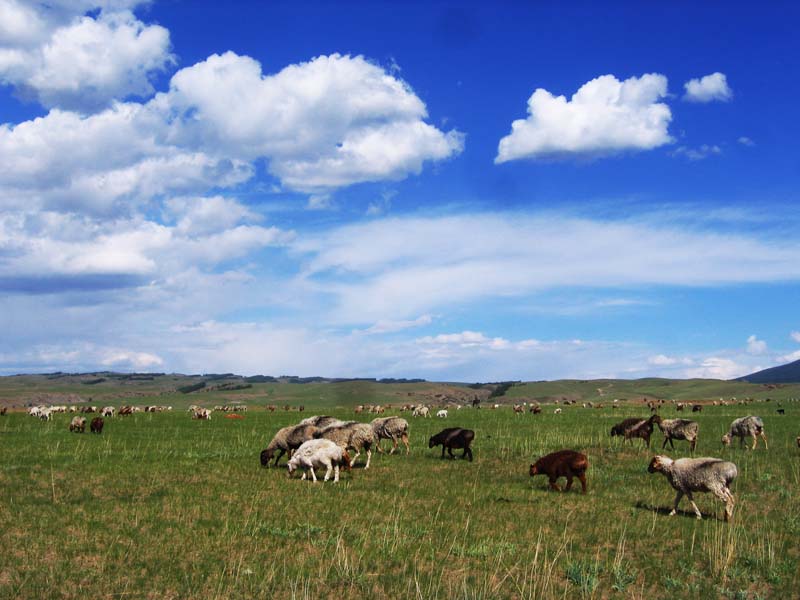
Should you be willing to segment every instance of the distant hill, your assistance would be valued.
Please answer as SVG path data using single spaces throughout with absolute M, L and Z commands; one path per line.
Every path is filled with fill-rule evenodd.
M 770 368 L 738 378 L 737 381 L 743 381 L 753 383 L 769 384 L 788 383 L 800 383 L 800 360 L 798 360 L 787 364 Z

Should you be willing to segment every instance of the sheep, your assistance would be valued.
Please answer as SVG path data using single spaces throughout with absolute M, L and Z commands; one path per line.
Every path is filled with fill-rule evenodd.
M 344 423 L 340 425 L 334 425 L 321 429 L 314 433 L 314 439 L 326 439 L 332 441 L 345 450 L 351 448 L 356 451 L 355 455 L 349 461 L 349 466 L 353 467 L 362 449 L 366 452 L 367 456 L 365 470 L 369 468 L 372 451 L 371 453 L 372 446 L 377 444 L 378 438 L 373 429 L 372 424 L 361 423 L 353 421 Z
M 6 416 L 7 412 L 7 407 L 4 407 L 0 408 L 0 416 Z
M 674 461 L 669 457 L 658 455 L 652 459 L 648 468 L 649 473 L 662 472 L 677 492 L 670 516 L 675 516 L 680 499 L 686 494 L 692 506 L 698 520 L 702 519 L 702 515 L 693 499 L 692 492 L 713 492 L 725 505 L 725 521 L 732 519 L 735 500 L 729 488 L 731 482 L 738 476 L 738 470 L 734 463 L 716 458 L 707 457 L 699 458 L 682 458 Z
M 650 439 L 653 429 L 653 423 L 655 420 L 655 416 L 648 419 L 633 418 L 626 419 L 612 427 L 610 434 L 611 437 L 618 436 L 623 436 L 625 440 L 630 440 L 633 438 L 643 438 L 648 448 L 650 443 Z
M 542 411 L 541 407 L 538 405 L 534 405 L 536 406 L 531 406 L 531 408 L 529 409 L 532 414 L 540 414 Z
M 557 408 L 555 409 L 553 414 L 558 415 L 562 413 L 562 409 L 561 408 Z
M 391 439 L 393 444 L 392 448 L 388 454 L 393 454 L 397 448 L 399 439 L 405 444 L 406 450 L 406 455 L 410 453 L 408 431 L 409 425 L 407 421 L 400 417 L 391 416 L 393 417 L 378 417 L 370 423 L 377 437 L 376 449 L 381 453 L 380 441 L 383 439 Z
M 300 421 L 299 425 L 312 425 L 322 429 L 331 426 L 342 426 L 345 422 L 331 416 L 312 416 Z
M 71 421 L 69 425 L 69 432 L 85 433 L 86 418 L 75 416 Z
M 330 440 L 324 439 L 314 439 L 305 442 L 299 447 L 288 462 L 288 473 L 290 477 L 295 469 L 302 468 L 306 470 L 301 479 L 305 481 L 310 470 L 313 481 L 318 482 L 313 468 L 326 467 L 326 473 L 323 480 L 327 482 L 333 469 L 334 475 L 334 483 L 339 482 L 339 468 L 341 464 L 350 471 L 350 458 L 346 450 Z
M 412 413 L 412 416 L 415 417 L 421 416 L 426 418 L 430 416 L 428 407 L 422 405 L 418 405 L 420 406 L 415 407 Z
M 92 419 L 90 425 L 90 429 L 91 433 L 101 434 L 104 426 L 104 419 L 101 417 L 96 417 Z
M 470 463 L 473 459 L 473 454 L 470 446 L 474 438 L 475 434 L 473 430 L 465 429 L 455 427 L 453 428 L 447 428 L 443 430 L 429 439 L 429 449 L 442 444 L 442 453 L 441 458 L 445 458 L 445 450 L 446 448 L 451 459 L 455 459 L 452 449 L 464 449 L 462 458 L 468 457 Z
M 43 407 L 41 407 L 38 415 L 40 419 L 46 421 L 50 421 L 52 418 L 52 412 L 49 408 Z
M 690 449 L 693 454 L 696 447 L 699 427 L 697 422 L 686 419 L 662 419 L 660 416 L 656 416 L 653 421 L 658 425 L 665 437 L 662 446 L 664 450 L 668 441 L 672 449 L 674 449 L 673 440 L 687 440 L 690 444 Z
M 692 412 L 701 412 L 703 408 L 703 406 L 699 404 L 696 404 L 692 406 Z
M 573 477 L 577 477 L 581 483 L 583 495 L 587 492 L 585 473 L 589 465 L 586 455 L 570 450 L 561 450 L 547 455 L 539 459 L 530 465 L 530 477 L 540 474 L 548 475 L 550 487 L 556 491 L 561 491 L 557 484 L 558 477 L 566 477 L 567 483 L 564 492 L 570 491 L 573 481 Z
M 278 431 L 265 449 L 261 452 L 260 457 L 261 465 L 268 468 L 270 460 L 275 457 L 274 466 L 277 466 L 279 460 L 285 453 L 289 452 L 289 458 L 291 458 L 293 452 L 305 442 L 313 438 L 314 433 L 319 429 L 312 425 L 293 425 L 282 428 Z M 277 449 L 279 453 L 275 455 Z
M 113 417 L 115 411 L 114 407 L 110 406 L 109 406 L 102 408 L 101 415 L 104 417 Z
M 447 418 L 448 415 L 448 411 L 445 409 L 440 409 L 436 414 L 437 417 L 440 418 Z
M 199 408 L 192 413 L 192 419 L 201 420 L 210 420 L 212 412 L 208 409 L 203 408 Z
M 764 431 L 764 425 L 762 419 L 756 416 L 747 416 L 734 420 L 731 424 L 729 432 L 722 436 L 722 441 L 723 445 L 728 446 L 731 442 L 732 437 L 740 437 L 740 446 L 744 445 L 744 438 L 749 436 L 753 438 L 753 443 L 752 450 L 756 449 L 758 437 L 762 437 L 766 449 L 768 450 L 767 438 Z

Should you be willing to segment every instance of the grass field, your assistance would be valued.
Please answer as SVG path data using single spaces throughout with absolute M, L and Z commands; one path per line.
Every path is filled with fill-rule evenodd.
M 68 433 L 69 414 L 56 415 L 49 424 L 16 412 L 0 419 L 0 598 L 565 598 L 796 598 L 800 589 L 800 503 L 800 452 L 793 441 L 800 432 L 800 404 L 784 403 L 787 415 L 778 416 L 772 403 L 707 407 L 700 416 L 699 454 L 729 458 L 740 467 L 736 482 L 737 510 L 733 524 L 723 523 L 721 505 L 709 494 L 695 496 L 706 518 L 696 522 L 687 503 L 677 517 L 665 516 L 675 496 L 664 476 L 645 472 L 652 451 L 607 437 L 612 424 L 625 417 L 647 414 L 640 404 L 612 411 L 565 407 L 562 415 L 514 415 L 509 408 L 453 411 L 447 420 L 411 418 L 411 455 L 376 456 L 367 472 L 362 462 L 337 485 L 288 480 L 285 469 L 262 469 L 257 455 L 278 428 L 313 413 L 249 411 L 241 422 L 215 414 L 210 422 L 192 421 L 184 411 L 108 419 L 102 436 Z M 583 451 L 590 457 L 589 494 L 550 492 L 545 477 L 529 478 L 527 465 L 537 456 L 564 447 Z M 747 414 L 761 414 L 771 443 L 769 451 L 722 450 L 718 440 L 733 418 Z M 440 449 L 427 449 L 427 437 L 447 425 L 475 429 L 475 462 L 439 460 Z M 350 409 L 334 408 L 323 412 L 352 419 Z M 670 456 L 686 456 L 689 449 L 682 441 Z M 316 392 L 304 389 L 306 405 L 313 406 Z M 661 414 L 676 415 L 671 405 Z

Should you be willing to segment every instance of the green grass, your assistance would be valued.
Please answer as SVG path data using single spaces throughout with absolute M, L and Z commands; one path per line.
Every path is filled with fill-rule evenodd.
M 721 505 L 708 493 L 695 498 L 706 519 L 696 522 L 687 503 L 677 517 L 667 517 L 674 495 L 665 478 L 645 472 L 652 451 L 607 437 L 611 425 L 624 417 L 645 414 L 641 406 L 599 410 L 565 407 L 563 415 L 513 415 L 510 409 L 452 411 L 448 421 L 411 419 L 411 455 L 375 456 L 368 472 L 358 466 L 337 485 L 288 480 L 285 468 L 265 470 L 259 466 L 258 454 L 277 429 L 310 413 L 256 410 L 252 403 L 244 421 L 228 420 L 216 412 L 210 422 L 192 421 L 184 411 L 108 419 L 102 436 L 68 433 L 69 415 L 58 415 L 48 424 L 18 413 L 0 418 L 0 598 L 515 598 L 627 598 L 632 597 L 793 598 L 800 587 L 800 505 L 796 491 L 800 482 L 800 452 L 793 441 L 800 432 L 800 404 L 785 404 L 787 416 L 776 416 L 772 404 L 708 407 L 701 415 L 698 454 L 729 458 L 739 465 L 734 523 L 723 523 Z M 581 450 L 590 456 L 589 494 L 550 492 L 545 477 L 528 478 L 528 465 L 536 456 L 562 448 Z M 764 417 L 771 450 L 720 449 L 719 438 L 734 417 L 752 413 Z M 427 449 L 427 437 L 442 427 L 457 425 L 475 429 L 475 462 L 439 460 L 440 449 Z M 352 419 L 352 410 L 340 408 L 324 412 Z M 311 398 L 322 387 L 293 386 Z M 683 441 L 670 456 L 688 455 Z M 349 395 L 347 402 L 370 402 Z

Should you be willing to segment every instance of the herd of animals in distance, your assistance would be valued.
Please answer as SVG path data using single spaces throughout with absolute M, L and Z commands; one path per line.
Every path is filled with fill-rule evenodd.
M 282 456 L 287 455 L 289 476 L 301 469 L 303 481 L 310 475 L 314 482 L 318 481 L 315 469 L 325 469 L 324 481 L 338 482 L 340 467 L 350 471 L 363 451 L 366 457 L 365 469 L 369 468 L 373 449 L 382 453 L 381 442 L 385 440 L 393 444 L 388 454 L 393 454 L 402 442 L 409 454 L 409 422 L 400 416 L 377 417 L 369 423 L 342 420 L 329 416 L 311 416 L 296 424 L 281 428 L 260 455 L 261 466 L 277 466 Z M 732 462 L 712 457 L 700 457 L 673 459 L 663 455 L 655 455 L 647 468 L 650 473 L 662 473 L 676 492 L 672 514 L 676 514 L 679 503 L 685 495 L 699 520 L 703 517 L 693 498 L 693 493 L 710 492 L 724 504 L 725 521 L 733 517 L 735 498 L 730 488 L 738 473 L 737 466 Z M 662 451 L 668 444 L 674 449 L 674 441 L 686 441 L 693 455 L 698 440 L 699 423 L 687 418 L 664 419 L 657 412 L 659 402 L 649 402 L 653 415 L 649 418 L 628 418 L 613 426 L 609 435 L 622 437 L 626 440 L 642 439 L 649 449 L 655 425 L 663 432 Z M 542 457 L 530 465 L 529 476 L 546 475 L 552 490 L 561 491 L 557 481 L 566 478 L 564 492 L 568 492 L 577 477 L 584 494 L 587 490 L 586 474 L 590 461 L 585 454 L 569 449 L 562 449 Z M 91 433 L 102 434 L 105 418 L 122 417 L 141 411 L 152 412 L 172 411 L 172 406 L 123 406 L 118 410 L 111 406 L 99 408 L 91 406 L 35 406 L 28 409 L 29 416 L 49 421 L 54 413 L 65 412 L 98 413 L 89 424 Z M 428 448 L 441 447 L 441 458 L 456 458 L 452 450 L 462 450 L 461 458 L 473 461 L 472 444 L 476 436 L 474 430 L 457 427 L 448 427 L 429 438 Z M 752 440 L 752 450 L 756 450 L 760 438 L 768 451 L 768 440 L 761 417 L 749 415 L 734 420 L 720 441 L 727 446 L 737 437 L 742 447 L 747 439 Z M 187 410 L 193 420 L 210 420 L 213 412 L 226 412 L 225 418 L 243 418 L 237 413 L 247 411 L 246 405 L 217 406 L 213 410 L 193 405 Z M 399 410 L 411 412 L 412 417 L 431 417 L 431 409 L 424 405 L 405 405 Z M 69 432 L 85 433 L 88 418 L 76 414 L 69 423 Z M 513 406 L 514 412 L 540 414 L 543 409 L 539 404 Z M 354 412 L 384 413 L 386 406 L 357 406 Z M 435 413 L 438 418 L 448 419 L 448 410 L 444 408 Z M 689 406 L 677 401 L 675 408 L 681 412 Z M 702 411 L 701 403 L 690 406 L 693 413 Z M 274 412 L 278 407 L 269 404 L 266 409 Z M 556 415 L 562 412 L 561 407 L 553 409 Z M 5 416 L 7 409 L 1 408 L 0 416 Z M 784 414 L 784 409 L 778 407 L 777 414 Z M 800 448 L 800 435 L 795 441 Z M 592 408 L 590 402 L 583 407 Z M 501 408 L 496 404 L 490 408 Z

